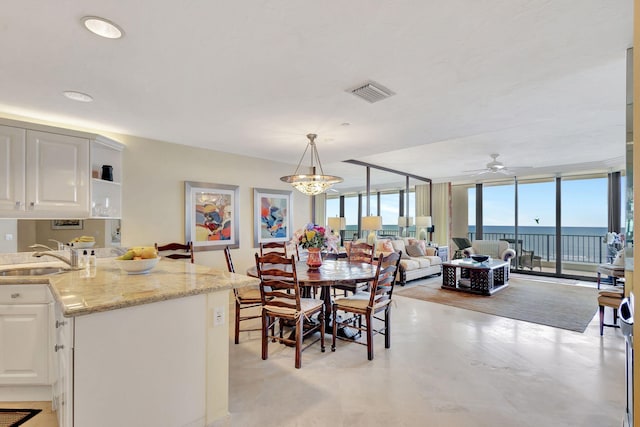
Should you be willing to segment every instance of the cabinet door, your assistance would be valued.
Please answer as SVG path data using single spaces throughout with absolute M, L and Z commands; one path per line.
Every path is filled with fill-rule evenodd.
M 73 399 L 73 384 L 72 377 L 73 349 L 73 319 L 63 317 L 58 304 L 55 307 L 55 366 L 56 372 L 53 393 L 54 391 L 53 401 L 54 409 L 57 413 L 58 423 L 60 427 L 72 427 Z
M 22 385 L 27 384 L 35 385 L 40 384 L 49 384 L 48 368 L 49 364 L 49 357 L 48 304 L 27 304 L 25 305 L 0 305 L 0 358 L 0 384 Z
M 26 130 L 8 126 L 0 126 L 0 210 L 6 211 L 20 210 L 24 210 L 25 202 L 25 146 Z
M 89 213 L 88 199 L 89 187 L 89 140 L 82 138 L 43 132 L 27 130 L 26 166 L 27 182 L 26 189 L 27 211 L 59 213 L 63 217 L 86 217 Z

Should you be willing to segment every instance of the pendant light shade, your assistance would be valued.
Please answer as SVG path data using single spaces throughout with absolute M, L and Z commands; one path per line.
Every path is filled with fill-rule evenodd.
M 343 181 L 343 179 L 337 176 L 325 175 L 318 155 L 315 143 L 316 134 L 308 134 L 307 137 L 309 140 L 307 146 L 293 175 L 280 177 L 281 181 L 289 183 L 300 192 L 307 195 L 317 195 L 323 193 L 335 184 Z M 299 174 L 298 171 L 305 156 L 311 146 L 311 167 L 312 174 Z M 320 169 L 320 174 L 316 174 L 315 161 Z

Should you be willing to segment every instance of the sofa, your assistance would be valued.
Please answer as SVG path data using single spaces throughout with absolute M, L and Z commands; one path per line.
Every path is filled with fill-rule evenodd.
M 400 261 L 398 277 L 397 283 L 403 286 L 409 281 L 434 275 L 441 275 L 442 269 L 442 260 L 437 254 L 437 248 L 426 246 L 425 240 L 418 240 L 411 238 L 397 238 L 393 239 L 379 239 L 376 243 L 376 254 L 382 252 L 386 254 L 392 251 L 402 251 L 402 255 Z
M 494 259 L 499 259 L 505 261 L 509 261 L 516 256 L 516 251 L 509 247 L 509 243 L 507 241 L 499 240 L 474 240 L 471 247 L 465 248 L 463 251 L 464 256 L 467 258 L 474 254 L 478 254 L 487 255 Z

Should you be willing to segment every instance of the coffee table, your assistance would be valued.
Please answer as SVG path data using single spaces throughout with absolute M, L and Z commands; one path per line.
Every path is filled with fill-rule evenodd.
M 494 260 L 486 261 L 482 263 L 476 262 L 471 259 L 458 259 L 452 261 L 443 263 L 443 280 L 442 289 L 452 290 L 483 295 L 491 295 L 507 287 L 508 286 L 509 266 L 509 262 L 500 260 Z M 458 270 L 460 270 L 460 274 L 458 276 Z

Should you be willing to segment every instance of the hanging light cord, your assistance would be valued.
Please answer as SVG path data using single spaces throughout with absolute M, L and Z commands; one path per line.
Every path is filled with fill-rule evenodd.
M 298 175 L 298 172 L 301 165 L 310 146 L 311 146 L 311 166 L 312 174 L 316 174 L 315 170 L 314 159 L 316 159 L 320 170 L 320 175 L 324 175 L 323 169 L 320 160 L 315 143 L 316 134 L 306 134 L 309 141 L 295 170 L 294 175 Z

